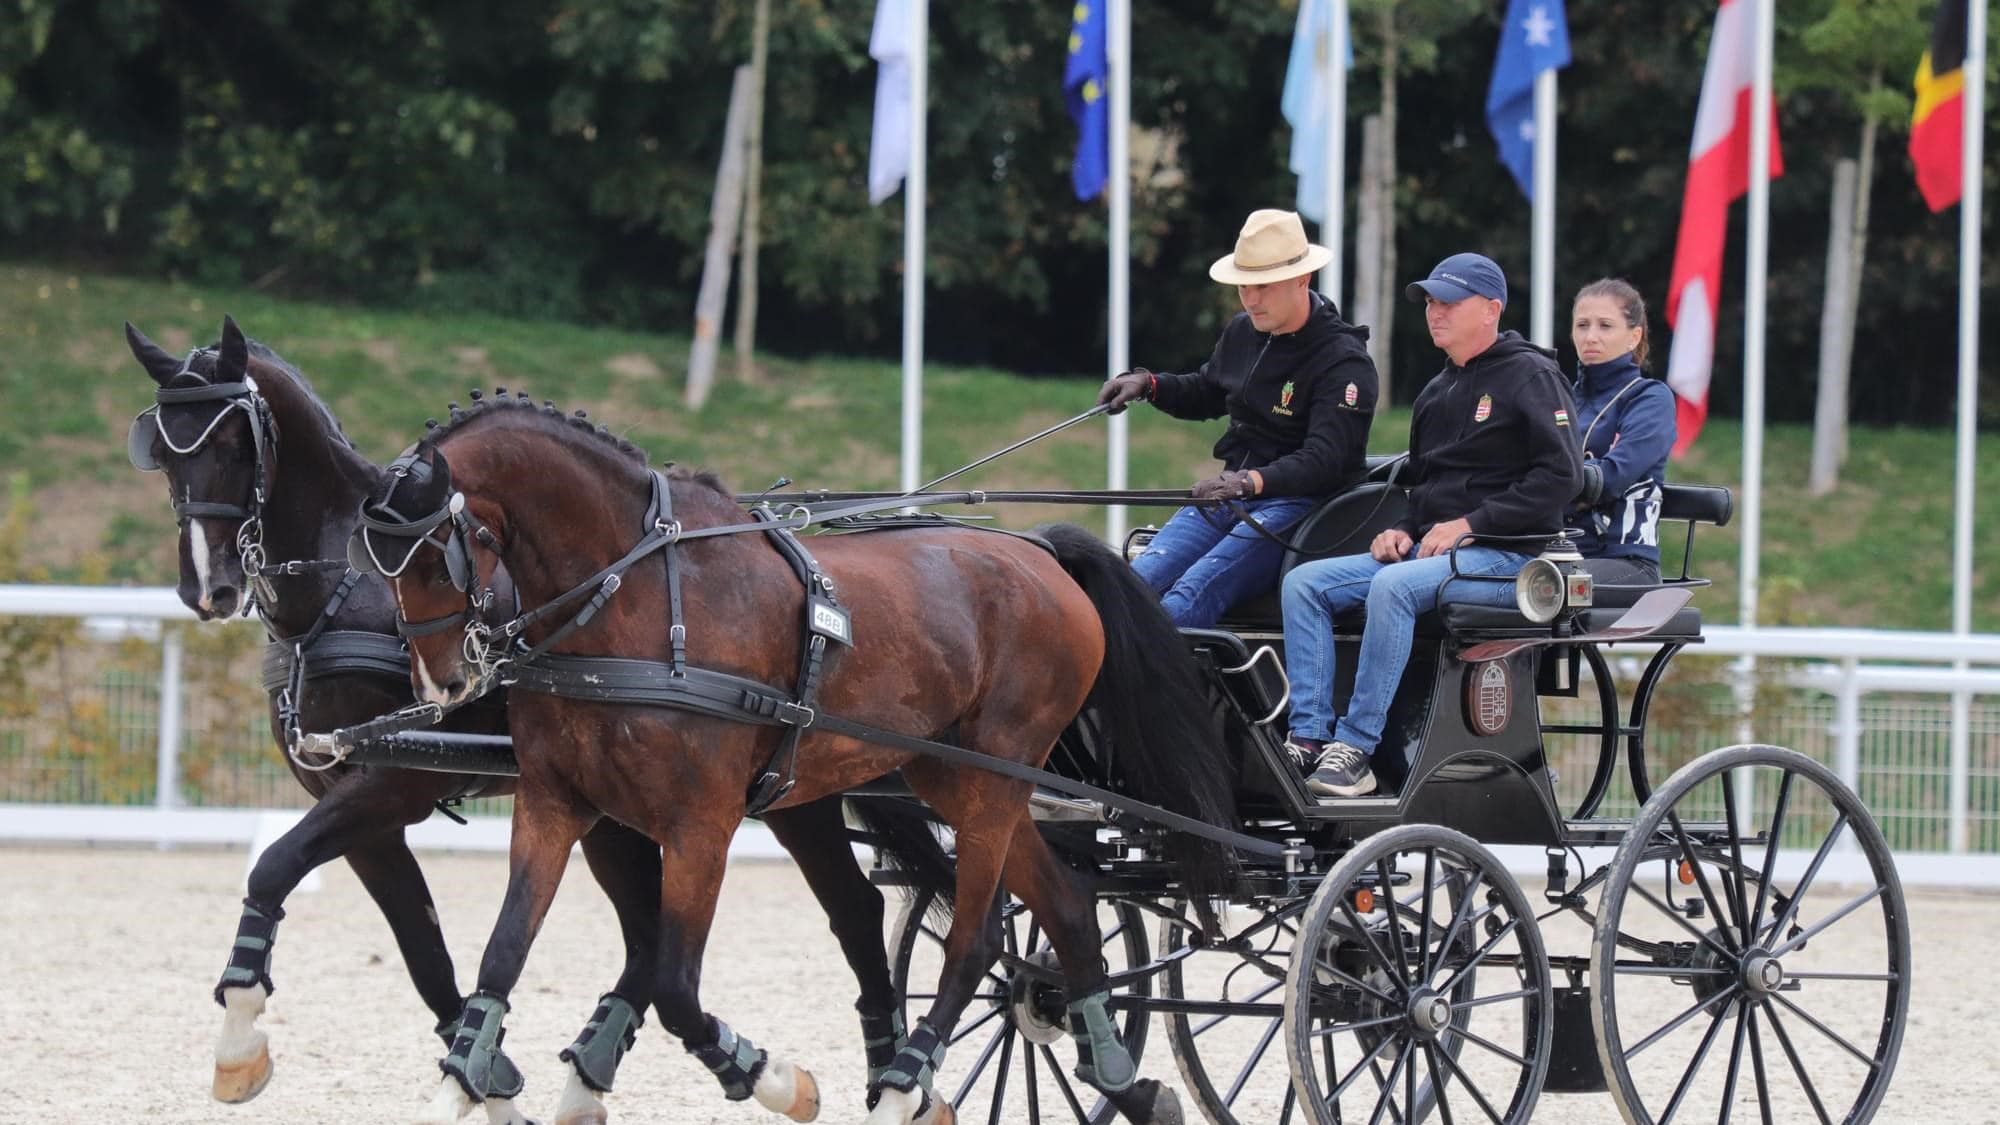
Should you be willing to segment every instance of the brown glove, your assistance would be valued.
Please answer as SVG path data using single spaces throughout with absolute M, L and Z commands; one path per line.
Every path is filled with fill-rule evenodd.
M 1255 484 L 1249 471 L 1232 471 L 1226 470 L 1213 477 L 1199 482 L 1191 488 L 1192 497 L 1199 500 L 1226 500 L 1247 498 L 1255 495 Z
M 1097 401 L 1097 405 L 1108 405 L 1110 414 L 1122 413 L 1129 403 L 1137 399 L 1151 399 L 1155 377 L 1148 369 L 1134 368 L 1107 381 L 1101 386 Z

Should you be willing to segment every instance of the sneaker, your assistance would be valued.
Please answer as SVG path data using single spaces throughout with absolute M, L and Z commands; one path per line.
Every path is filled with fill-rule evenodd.
M 1307 790 L 1319 796 L 1351 797 L 1368 795 L 1376 790 L 1376 781 L 1369 764 L 1369 754 L 1339 741 L 1332 742 L 1306 781 Z
M 1324 744 L 1316 740 L 1300 738 L 1288 738 L 1283 744 L 1282 749 L 1302 777 L 1310 774 L 1316 766 L 1324 750 Z

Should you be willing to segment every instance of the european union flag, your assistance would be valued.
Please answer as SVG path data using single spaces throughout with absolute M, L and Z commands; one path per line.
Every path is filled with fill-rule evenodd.
M 1571 56 L 1562 0 L 1509 0 L 1486 104 L 1486 118 L 1502 159 L 1524 194 L 1533 201 L 1532 163 L 1534 138 L 1533 86 L 1536 76 L 1543 70 L 1568 66 Z
M 1106 100 L 1108 75 L 1106 0 L 1077 0 L 1068 45 L 1068 58 L 1064 76 L 1064 87 L 1069 110 L 1078 127 L 1079 137 L 1073 168 L 1073 188 L 1079 200 L 1093 199 L 1103 192 L 1109 175 L 1109 107 Z

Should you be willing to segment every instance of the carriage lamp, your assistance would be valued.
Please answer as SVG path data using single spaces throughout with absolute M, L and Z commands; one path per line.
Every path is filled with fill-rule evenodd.
M 1124 558 L 1129 563 L 1135 560 L 1150 546 L 1159 529 L 1152 525 L 1145 525 L 1134 529 L 1127 535 L 1122 550 Z
M 1519 611 L 1533 623 L 1542 624 L 1552 621 L 1563 609 L 1589 607 L 1594 601 L 1594 577 L 1582 567 L 1582 557 L 1567 536 L 1559 535 L 1547 545 L 1541 555 L 1524 565 L 1516 580 L 1516 600 Z

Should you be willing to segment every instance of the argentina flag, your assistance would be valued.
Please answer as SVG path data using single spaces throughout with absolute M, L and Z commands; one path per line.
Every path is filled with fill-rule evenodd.
M 1090 200 L 1102 194 L 1109 175 L 1109 106 L 1106 99 L 1108 77 L 1106 0 L 1077 0 L 1074 9 L 1074 20 L 1068 43 L 1068 57 L 1064 77 L 1064 88 L 1069 111 L 1078 128 L 1078 143 L 1073 168 L 1073 186 L 1078 200 Z
M 1565 67 L 1572 61 L 1562 0 L 1509 0 L 1486 103 L 1486 118 L 1501 157 L 1525 196 L 1533 200 L 1534 82 L 1540 71 Z

